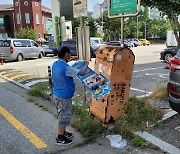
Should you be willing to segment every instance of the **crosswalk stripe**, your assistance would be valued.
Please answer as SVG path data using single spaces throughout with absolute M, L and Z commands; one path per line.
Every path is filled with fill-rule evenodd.
M 29 139 L 29 140 L 35 147 L 39 149 L 47 147 L 47 144 L 44 142 L 31 131 L 26 127 L 12 115 L 5 109 L 1 106 L 0 107 L 0 114 L 8 121 L 22 134 L 28 139 Z

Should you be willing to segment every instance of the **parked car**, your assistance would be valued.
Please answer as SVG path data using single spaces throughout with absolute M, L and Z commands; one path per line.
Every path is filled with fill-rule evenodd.
M 34 58 L 34 57 L 38 58 L 42 58 L 43 56 L 43 48 L 36 43 L 35 41 L 28 39 L 13 39 L 9 38 L 11 39 L 0 40 L 0 53 L 2 56 L 4 60 L 13 60 L 22 61 L 23 59 L 30 58 Z
M 134 43 L 130 42 L 132 41 L 124 40 L 124 47 L 128 47 L 129 48 L 134 47 Z
M 128 38 L 130 39 L 126 39 L 134 44 L 134 48 L 135 47 L 139 46 L 139 40 L 136 38 Z
M 121 46 L 122 45 L 121 41 L 110 41 L 106 44 L 108 45 L 117 46 Z
M 76 42 L 76 40 L 74 39 L 68 39 L 67 41 L 63 41 L 59 44 L 62 45 L 64 45 L 68 47 L 70 50 L 72 56 L 77 56 Z M 91 57 L 95 57 L 95 49 L 94 49 L 90 46 Z
M 44 56 L 50 55 L 48 54 L 54 55 L 53 49 L 50 49 L 49 46 L 49 42 L 45 42 L 42 44 L 43 52 Z
M 180 48 L 176 47 L 171 47 L 167 48 L 160 52 L 160 59 L 166 61 L 164 62 L 169 63 L 169 59 L 175 56 L 180 49 Z
M 104 43 L 102 38 L 98 37 L 90 37 L 90 41 L 94 41 L 99 44 L 103 44 Z
M 90 40 L 90 46 L 95 50 L 96 50 L 101 46 L 103 45 L 101 44 L 100 44 L 93 40 Z
M 145 46 L 146 45 L 150 45 L 150 41 L 149 41 L 145 39 L 140 39 L 139 42 L 139 44 Z
M 168 86 L 168 99 L 170 106 L 173 110 L 179 112 L 180 114 L 180 49 L 177 54 L 172 58 L 170 59 L 169 64 L 170 72 Z

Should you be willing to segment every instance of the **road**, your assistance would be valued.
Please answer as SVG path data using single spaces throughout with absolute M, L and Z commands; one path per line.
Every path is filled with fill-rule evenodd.
M 132 48 L 132 50 L 135 56 L 135 62 L 131 86 L 131 95 L 135 95 L 140 96 L 144 95 L 149 94 L 155 90 L 158 82 L 164 80 L 168 80 L 168 76 L 169 70 L 163 68 L 168 65 L 162 61 L 159 60 L 160 56 L 160 51 L 165 48 L 165 44 L 157 44 L 159 45 L 141 46 Z M 8 62 L 1 66 L 1 69 L 16 69 L 26 73 L 28 73 L 39 76 L 42 78 L 47 78 L 48 74 L 47 67 L 52 65 L 52 64 L 56 59 L 57 61 L 57 57 L 44 57 L 43 59 L 25 60 L 27 61 L 19 62 Z M 94 64 L 95 60 L 94 58 L 90 63 L 90 67 L 94 69 Z M 81 90 L 82 88 L 78 83 L 78 86 L 76 87 L 80 87 Z M 70 62 L 71 65 L 74 62 Z M 79 91 L 78 88 L 77 89 L 77 91 Z
M 155 151 L 151 149 L 142 150 L 133 148 L 129 145 L 120 152 L 120 151 L 111 147 L 105 138 L 96 140 L 97 142 L 89 145 L 77 148 L 70 148 L 70 150 L 64 147 L 58 147 L 53 144 L 56 136 L 56 129 L 57 119 L 54 118 L 52 114 L 46 112 L 33 104 L 28 102 L 28 96 L 26 92 L 19 87 L 5 80 L 0 78 L 0 142 L 0 153 L 6 154 L 21 153 L 51 153 L 66 150 L 65 154 L 74 153 L 101 153 L 99 152 L 108 153 L 149 153 L 153 154 L 164 153 L 161 151 Z M 165 45 L 151 45 L 149 46 L 143 46 L 135 48 L 131 48 L 136 57 L 132 78 L 131 91 L 131 95 L 135 94 L 139 96 L 152 93 L 160 81 L 168 81 L 168 74 L 169 70 L 163 68 L 168 65 L 159 59 L 159 54 L 161 50 L 165 48 Z M 42 59 L 36 59 L 19 62 L 8 62 L 1 66 L 0 67 L 0 72 L 9 69 L 15 69 L 27 73 L 33 74 L 42 78 L 47 78 L 47 66 L 51 65 L 58 57 L 45 57 Z M 179 130 L 180 126 L 179 119 L 178 115 L 166 122 L 163 126 L 152 131 L 152 134 L 171 144 L 169 147 L 175 146 L 179 148 Z M 76 145 L 84 140 L 80 135 L 71 128 L 70 128 L 75 134 Z M 78 93 L 82 93 L 82 86 L 79 82 L 77 86 Z M 48 102 L 38 99 L 37 102 L 44 105 Z M 91 69 L 94 65 L 94 58 L 90 64 Z M 92 148 L 97 150 L 92 152 Z M 10 78 L 12 76 L 5 74 Z M 172 137 L 170 132 L 172 132 Z

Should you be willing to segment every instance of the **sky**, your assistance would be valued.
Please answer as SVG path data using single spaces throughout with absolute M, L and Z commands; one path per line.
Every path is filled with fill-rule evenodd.
M 102 0 L 87 0 L 88 2 L 88 11 L 93 11 L 93 6 L 98 3 L 102 3 L 104 1 Z M 51 8 L 51 0 L 42 0 L 42 4 L 47 7 Z M 12 4 L 13 2 L 13 0 L 0 0 L 0 5 L 3 4 Z

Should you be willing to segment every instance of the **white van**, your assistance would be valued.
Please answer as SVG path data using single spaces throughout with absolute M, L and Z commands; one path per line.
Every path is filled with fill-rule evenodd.
M 38 58 L 42 58 L 44 54 L 44 52 L 43 48 L 38 45 L 35 41 L 28 39 L 13 39 L 9 38 L 11 39 L 0 40 L 0 56 L 5 60 L 13 60 L 22 61 L 23 59 L 30 58 L 34 58 L 34 57 Z
M 94 41 L 99 44 L 103 44 L 103 39 L 99 37 L 90 37 L 90 42 L 91 40 Z
M 97 49 L 101 46 L 106 45 L 104 44 L 103 43 L 103 39 L 99 37 L 90 37 L 90 44 L 92 48 L 96 50 Z

